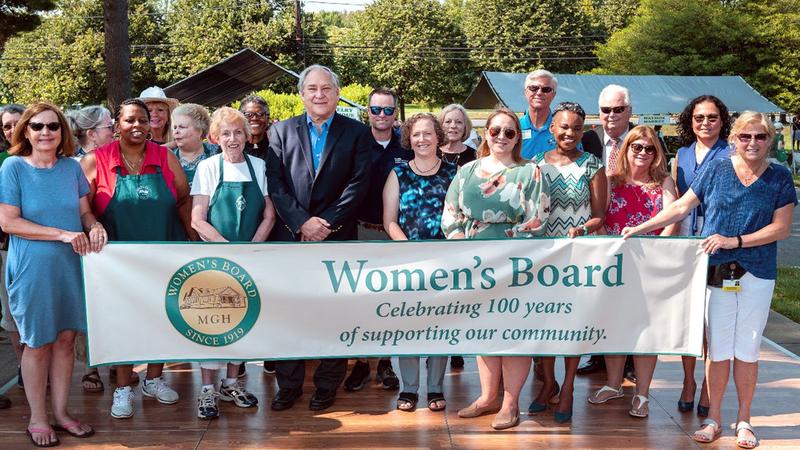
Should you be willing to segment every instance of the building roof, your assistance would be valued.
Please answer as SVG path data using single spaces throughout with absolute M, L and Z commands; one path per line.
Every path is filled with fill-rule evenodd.
M 730 111 L 752 110 L 765 113 L 780 113 L 784 111 L 759 93 L 740 76 L 675 76 L 653 75 L 591 75 L 555 74 L 558 81 L 557 94 L 553 102 L 571 101 L 580 103 L 588 114 L 599 114 L 598 97 L 601 90 L 609 84 L 617 84 L 629 88 L 634 114 L 679 114 L 690 100 L 700 95 L 709 94 L 717 96 L 727 105 Z M 523 90 L 526 73 L 482 72 L 479 82 L 464 102 L 464 106 L 469 109 L 492 109 L 500 103 L 516 112 L 523 112 L 527 110 L 527 101 L 523 94 Z

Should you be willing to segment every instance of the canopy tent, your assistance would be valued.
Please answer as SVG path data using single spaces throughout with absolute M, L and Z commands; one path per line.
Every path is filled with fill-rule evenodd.
M 223 106 L 242 98 L 249 93 L 262 89 L 267 85 L 282 76 L 287 75 L 299 78 L 297 73 L 278 64 L 249 48 L 245 48 L 227 58 L 165 88 L 165 93 L 183 103 L 196 103 L 213 107 Z M 341 97 L 340 100 L 352 106 L 363 108 L 356 103 Z
M 571 101 L 580 103 L 588 114 L 599 114 L 598 97 L 601 90 L 609 84 L 618 84 L 629 89 L 634 114 L 679 114 L 691 99 L 704 94 L 715 95 L 723 101 L 731 111 L 753 110 L 765 113 L 781 113 L 785 111 L 764 97 L 739 76 L 722 76 L 596 75 L 556 74 L 558 89 L 553 104 L 563 101 Z M 488 72 L 484 71 L 481 75 L 479 82 L 464 102 L 464 106 L 469 109 L 492 109 L 499 103 L 517 112 L 527 111 L 527 103 L 523 90 L 526 73 Z

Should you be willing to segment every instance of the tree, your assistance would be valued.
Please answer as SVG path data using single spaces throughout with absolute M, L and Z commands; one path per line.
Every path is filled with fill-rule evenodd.
M 37 13 L 54 10 L 55 4 L 53 0 L 0 0 L 0 46 L 3 46 L 9 37 L 19 32 L 30 31 L 37 27 L 40 23 L 40 15 Z
M 596 25 L 597 31 L 607 37 L 619 30 L 627 26 L 636 14 L 641 2 L 640 0 L 592 0 L 587 5 L 587 9 L 592 22 Z
M 104 55 L 103 15 L 102 0 L 62 0 L 57 2 L 58 13 L 45 17 L 38 28 L 9 39 L 0 61 L 0 77 L 9 90 L 14 101 L 26 103 L 41 99 L 64 105 L 102 103 L 106 98 L 106 77 Z M 160 43 L 160 30 L 151 5 L 145 0 L 129 0 L 130 33 L 133 53 L 131 63 L 134 91 L 155 83 L 155 67 L 150 56 L 142 50 L 156 48 Z
M 441 3 L 436 0 L 377 0 L 353 16 L 353 28 L 339 29 L 339 33 L 331 36 L 331 45 L 335 55 L 337 68 L 341 71 L 346 82 L 355 82 L 394 88 L 400 97 L 401 115 L 405 101 L 410 100 L 432 103 L 445 103 L 463 99 L 474 76 L 467 57 L 462 50 L 465 45 L 465 38 L 457 26 L 447 14 Z
M 467 0 L 463 16 L 463 30 L 467 37 L 472 61 L 482 70 L 492 70 L 512 72 L 524 72 L 536 67 L 544 67 L 552 71 L 573 72 L 590 69 L 596 65 L 596 59 L 592 51 L 598 39 L 595 29 L 591 24 L 586 10 L 581 3 L 573 0 L 541 0 L 533 2 L 524 0 Z
M 600 45 L 597 50 L 601 68 L 596 72 L 619 74 L 711 75 L 751 74 L 755 72 L 754 65 L 761 45 L 755 38 L 752 17 L 714 0 L 695 1 L 675 0 L 642 0 L 638 13 L 627 27 L 614 33 L 605 44 Z
M 107 85 L 107 102 L 114 108 L 131 95 L 131 83 L 129 33 L 129 21 L 127 13 L 128 4 L 127 0 L 104 0 L 104 31 L 105 37 L 104 54 L 106 65 Z

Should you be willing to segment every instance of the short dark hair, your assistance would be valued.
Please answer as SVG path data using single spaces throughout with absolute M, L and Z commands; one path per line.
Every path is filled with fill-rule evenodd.
M 561 102 L 553 109 L 552 115 L 555 116 L 559 112 L 565 111 L 569 111 L 578 114 L 584 121 L 586 116 L 584 109 L 582 108 L 580 104 L 573 102 Z
M 719 111 L 722 128 L 721 127 L 719 139 L 727 140 L 732 126 L 730 113 L 726 105 L 718 97 L 711 95 L 701 95 L 690 101 L 681 113 L 678 119 L 677 130 L 680 136 L 681 141 L 681 145 L 686 146 L 691 145 L 696 139 L 692 125 L 694 108 L 700 103 L 709 102 L 713 103 Z
M 379 87 L 374 89 L 369 93 L 368 98 L 368 107 L 371 103 L 371 100 L 373 96 L 377 94 L 384 95 L 388 95 L 392 96 L 394 102 L 394 106 L 397 107 L 398 99 L 396 93 L 392 89 L 384 87 Z
M 405 148 L 412 150 L 410 142 L 411 130 L 416 123 L 422 120 L 429 120 L 433 123 L 434 129 L 437 139 L 437 147 L 444 144 L 445 140 L 445 137 L 443 129 L 436 117 L 429 113 L 417 113 L 403 123 L 402 128 L 401 141 L 401 145 Z
M 242 100 L 239 107 L 239 112 L 244 112 L 245 106 L 251 103 L 254 103 L 261 106 L 262 110 L 267 114 L 270 112 L 268 104 L 264 98 L 258 95 L 249 95 Z
M 115 109 L 114 116 L 115 123 L 119 123 L 121 112 L 124 107 L 130 105 L 134 105 L 139 107 L 143 109 L 149 121 L 151 119 L 150 115 L 149 110 L 144 102 L 138 98 L 129 98 L 119 103 Z

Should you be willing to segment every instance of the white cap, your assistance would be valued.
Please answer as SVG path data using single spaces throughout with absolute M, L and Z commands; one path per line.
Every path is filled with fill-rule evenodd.
M 140 100 L 146 103 L 153 102 L 160 102 L 165 103 L 169 106 L 170 110 L 174 109 L 180 102 L 176 99 L 167 97 L 163 89 L 156 86 L 152 86 L 142 91 L 139 97 Z

